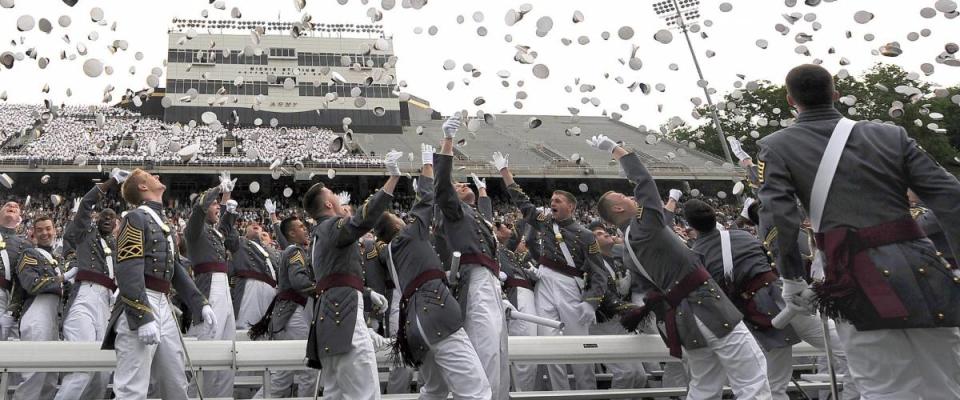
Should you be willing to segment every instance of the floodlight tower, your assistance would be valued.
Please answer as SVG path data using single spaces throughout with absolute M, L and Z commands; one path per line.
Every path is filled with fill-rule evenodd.
M 699 77 L 700 81 L 705 81 L 698 59 L 693 47 L 688 31 L 688 22 L 695 21 L 701 17 L 698 9 L 700 4 L 699 0 L 664 0 L 655 2 L 652 6 L 655 12 L 660 18 L 665 20 L 668 29 L 673 28 L 679 29 L 684 35 L 697 72 Z M 731 153 L 714 104 L 708 89 L 705 84 L 703 88 L 710 112 L 726 158 L 728 162 L 733 163 Z

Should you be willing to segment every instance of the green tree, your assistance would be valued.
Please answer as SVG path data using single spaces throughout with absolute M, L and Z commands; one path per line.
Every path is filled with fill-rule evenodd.
M 956 168 L 960 135 L 960 106 L 951 101 L 951 97 L 960 93 L 960 86 L 939 90 L 940 97 L 934 94 L 934 84 L 919 79 L 911 80 L 909 74 L 898 66 L 890 64 L 877 64 L 859 77 L 835 77 L 842 101 L 836 104 L 837 110 L 851 119 L 893 123 L 902 126 L 937 161 L 950 168 Z M 792 123 L 796 114 L 787 102 L 785 86 L 767 81 L 753 81 L 726 94 L 717 104 L 718 116 L 725 135 L 739 138 L 748 154 L 757 154 L 756 141 Z M 662 127 L 668 137 L 681 142 L 696 142 L 698 149 L 722 157 L 723 153 L 708 107 L 703 105 L 695 109 L 694 115 L 704 122 L 699 126 L 675 123 Z M 902 115 L 890 114 L 895 101 L 902 103 Z M 946 131 L 940 132 L 930 129 L 931 122 Z M 944 116 L 940 120 L 931 119 L 931 113 Z

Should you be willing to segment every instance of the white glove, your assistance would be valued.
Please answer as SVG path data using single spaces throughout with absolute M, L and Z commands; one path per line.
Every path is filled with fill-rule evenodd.
M 264 208 L 268 213 L 269 214 L 275 214 L 276 212 L 276 206 L 272 199 L 267 199 L 264 203 Z
M 788 307 L 801 309 L 809 314 L 814 314 L 814 307 L 813 303 L 814 293 L 810 288 L 808 283 L 802 279 L 789 279 L 783 278 L 783 289 L 782 296 Z
M 492 153 L 492 165 L 497 169 L 495 170 L 500 171 L 508 167 L 509 163 L 509 154 L 503 155 L 500 151 Z
M 432 145 L 426 144 L 421 144 L 421 159 L 423 165 L 433 165 L 433 156 L 436 150 Z
M 392 340 L 384 337 L 380 335 L 374 330 L 371 328 L 367 328 L 372 341 L 375 350 L 379 350 L 388 348 L 392 346 Z
M 215 313 L 210 305 L 204 305 L 201 311 L 203 322 L 207 330 L 211 330 L 215 328 L 217 324 L 217 319 Z
M 159 323 L 155 320 L 147 323 L 140 326 L 137 330 L 138 337 L 141 342 L 146 345 L 155 345 L 159 343 L 160 339 L 160 334 Z
M 386 297 L 372 290 L 371 289 L 370 294 L 371 302 L 374 310 L 382 311 L 387 309 L 388 301 Z
M 537 281 L 540 279 L 540 268 L 538 267 L 529 267 L 524 269 L 527 273 L 528 278 L 532 280 Z
M 449 138 L 451 139 L 455 137 L 457 132 L 461 125 L 460 116 L 454 116 L 449 118 L 442 124 L 442 128 L 445 138 Z
M 741 142 L 733 137 L 728 137 L 729 144 L 734 155 L 741 161 L 752 158 L 743 150 Z
M 503 298 L 502 303 L 505 311 L 506 310 L 510 310 L 514 312 L 519 312 L 513 304 L 509 301 Z
M 471 177 L 474 183 L 478 189 L 486 189 L 487 187 L 485 180 L 480 179 L 475 173 L 471 173 Z
M 507 274 L 501 270 L 498 274 L 498 279 L 502 282 L 506 282 L 506 281 L 508 278 Z
M 596 324 L 596 317 L 595 310 L 593 306 L 586 302 L 581 302 L 578 308 L 581 313 L 579 317 L 579 322 L 583 325 L 587 326 L 591 325 Z
M 415 177 L 412 181 L 413 190 L 415 193 L 418 192 L 418 181 Z
M 118 184 L 122 184 L 130 175 L 130 172 L 128 171 L 117 168 L 113 168 L 110 174 L 110 177 L 115 180 Z
M 744 202 L 744 204 L 740 214 L 743 218 L 749 219 L 749 209 L 755 202 L 756 201 L 752 198 L 748 197 Z
M 229 171 L 224 171 L 220 173 L 219 179 L 221 192 L 232 192 L 234 188 L 237 181 L 237 177 L 231 180 L 231 175 Z
M 73 282 L 75 278 L 79 271 L 79 267 L 74 267 L 65 271 L 63 275 L 63 280 Z
M 78 212 L 82 199 L 78 197 L 73 200 L 73 205 L 71 211 L 74 214 Z
M 618 147 L 617 143 L 604 135 L 600 134 L 592 137 L 586 141 L 590 146 L 599 150 L 604 151 L 611 153 Z
M 398 160 L 404 155 L 401 151 L 392 150 L 384 157 L 384 164 L 390 176 L 400 176 L 401 174 L 399 165 Z
M 11 329 L 16 326 L 16 321 L 10 313 L 4 313 L 0 314 L 0 334 L 6 334 Z
M 675 201 L 679 202 L 682 196 L 682 191 L 681 191 L 677 189 L 671 189 L 669 192 L 669 198 L 674 200 Z
M 230 199 L 225 204 L 226 211 L 229 213 L 235 214 L 238 212 L 236 211 L 238 204 L 236 200 Z
M 352 195 L 348 192 L 344 191 L 337 194 L 339 205 L 343 206 L 346 205 L 350 204 L 351 196 Z
M 539 212 L 538 213 L 542 214 L 546 217 L 548 217 L 552 215 L 552 209 L 547 207 L 538 207 L 535 209 Z

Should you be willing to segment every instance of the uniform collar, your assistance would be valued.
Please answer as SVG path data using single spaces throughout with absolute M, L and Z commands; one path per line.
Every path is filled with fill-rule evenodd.
M 823 120 L 833 120 L 843 118 L 843 116 L 832 104 L 830 105 L 817 106 L 808 108 L 797 114 L 796 122 L 822 121 Z
M 16 232 L 14 229 L 2 226 L 0 226 L 0 233 L 2 233 L 12 235 L 16 234 Z
M 146 201 L 142 204 L 147 206 L 157 212 L 163 211 L 162 210 L 162 205 L 160 202 L 152 201 Z
M 555 220 L 558 226 L 563 227 L 567 227 L 575 223 L 575 221 L 573 217 L 571 217 L 565 220 Z
M 37 246 L 37 248 L 42 249 L 46 251 L 51 254 L 53 253 L 53 249 L 52 246 L 48 247 L 44 246 Z

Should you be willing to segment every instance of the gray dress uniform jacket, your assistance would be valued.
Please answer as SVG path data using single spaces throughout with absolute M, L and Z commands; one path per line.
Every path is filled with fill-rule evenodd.
M 308 365 L 312 368 L 320 369 L 320 358 L 344 354 L 351 351 L 355 324 L 357 320 L 357 291 L 363 291 L 368 303 L 369 289 L 365 290 L 362 285 L 361 255 L 357 248 L 358 240 L 369 231 L 393 201 L 393 196 L 381 190 L 368 199 L 351 218 L 324 216 L 320 217 L 312 233 L 312 262 L 319 295 L 307 347 Z
M 514 307 L 519 307 L 518 303 L 517 294 L 518 288 L 525 288 L 533 291 L 535 287 L 535 280 L 529 276 L 526 269 L 527 265 L 526 257 L 528 253 L 519 254 L 506 248 L 506 246 L 500 246 L 498 249 L 498 261 L 501 267 L 501 271 L 506 277 L 502 287 L 507 298 Z
M 24 237 L 18 234 L 12 229 L 5 227 L 0 227 L 0 252 L 6 251 L 7 257 L 7 262 L 0 261 L 0 289 L 4 289 L 10 292 L 11 296 L 9 300 L 9 304 L 12 308 L 7 309 L 10 311 L 15 311 L 14 307 L 18 304 L 13 297 L 13 294 L 17 292 L 14 288 L 15 286 L 20 287 L 17 283 L 17 266 L 22 255 L 25 250 L 34 246 L 31 242 Z M 10 279 L 8 280 L 4 277 L 9 272 Z
M 36 296 L 44 294 L 52 294 L 63 297 L 64 291 L 64 283 L 60 281 L 60 276 L 65 271 L 60 271 L 62 260 L 54 254 L 52 248 L 45 249 L 53 259 L 49 259 L 35 247 L 31 247 L 24 250 L 17 266 L 17 276 L 22 297 L 22 305 L 18 318 L 26 313 Z
M 380 250 L 385 244 L 375 240 L 364 240 L 362 245 L 363 257 L 363 266 L 362 270 L 364 283 L 364 286 L 387 297 L 388 301 L 393 300 L 388 291 L 393 289 L 394 284 L 389 278 L 389 273 L 385 264 L 380 262 Z M 373 304 L 365 303 L 364 311 L 368 313 L 373 312 Z
M 527 224 L 535 231 L 541 233 L 541 242 L 537 262 L 568 276 L 584 280 L 581 300 L 586 302 L 596 309 L 602 301 L 608 285 L 606 275 L 599 270 L 603 269 L 599 245 L 593 233 L 572 218 L 562 221 L 555 220 L 553 216 L 538 212 L 518 183 L 507 188 L 512 201 L 520 210 Z M 573 259 L 574 267 L 569 267 L 560 245 L 560 241 L 565 242 Z M 553 223 L 558 225 L 561 237 L 557 237 L 553 229 Z
M 950 263 L 955 269 L 958 265 L 957 260 L 953 255 L 943 230 L 934 212 L 922 205 L 919 205 L 911 208 L 911 214 L 920 226 L 929 239 L 933 242 L 940 255 Z
M 264 282 L 276 288 L 278 283 L 274 276 L 277 272 L 271 270 L 270 264 L 277 265 L 272 259 L 268 248 L 261 243 L 259 238 L 252 240 L 240 236 L 234 222 L 238 215 L 227 212 L 222 217 L 221 225 L 225 232 L 225 247 L 232 248 L 229 263 L 232 286 L 231 293 L 235 315 L 239 313 L 239 308 L 244 295 L 247 280 L 251 279 Z
M 283 331 L 298 305 L 306 307 L 308 299 L 315 296 L 315 283 L 309 249 L 298 245 L 290 245 L 281 254 L 279 268 L 277 272 L 278 292 L 272 311 L 268 331 L 271 336 Z
M 106 260 L 108 256 L 114 257 L 114 270 L 116 270 L 116 240 L 112 235 L 102 236 L 97 226 L 92 223 L 92 212 L 95 206 L 104 193 L 99 186 L 94 186 L 81 200 L 78 210 L 74 217 L 65 228 L 63 237 L 65 242 L 74 248 L 73 267 L 80 268 L 76 281 L 90 281 L 105 287 L 112 292 L 116 289 L 115 279 L 109 278 L 109 271 Z M 81 285 L 72 285 L 69 301 L 71 305 L 80 286 Z M 101 239 L 106 243 L 106 249 L 101 242 Z
M 212 203 L 217 200 L 221 192 L 219 187 L 214 187 L 201 194 L 192 208 L 191 214 L 184 229 L 184 237 L 186 241 L 186 250 L 187 256 L 193 264 L 193 275 L 196 285 L 205 297 L 209 297 L 213 272 L 228 272 L 228 264 L 227 250 L 235 251 L 238 245 L 237 241 L 231 241 L 228 249 L 225 234 L 206 221 L 207 210 Z M 221 230 L 226 231 L 232 217 L 223 211 L 219 223 Z
M 134 208 L 123 217 L 118 238 L 116 277 L 119 289 L 119 295 L 111 316 L 102 349 L 113 350 L 116 337 L 115 327 L 119 318 L 125 317 L 130 330 L 136 330 L 142 325 L 156 319 L 147 297 L 146 289 L 169 294 L 171 287 L 176 290 L 177 296 L 188 305 L 192 313 L 193 320 L 202 321 L 201 311 L 203 306 L 208 304 L 206 297 L 201 294 L 180 262 L 177 250 L 168 244 L 168 233 L 145 211 L 139 208 Z M 162 205 L 156 202 L 147 202 L 144 204 L 154 210 L 168 229 L 172 229 L 163 214 Z
M 636 154 L 632 153 L 622 157 L 619 161 L 629 180 L 636 184 L 634 196 L 638 204 L 637 216 L 619 228 L 630 235 L 625 244 L 630 246 L 642 266 L 635 265 L 628 251 L 624 251 L 623 260 L 626 266 L 641 275 L 639 289 L 644 290 L 647 306 L 653 306 L 659 301 L 650 301 L 664 296 L 669 305 L 666 315 L 667 341 L 673 355 L 679 358 L 679 347 L 694 349 L 706 347 L 706 342 L 697 325 L 694 317 L 698 318 L 718 339 L 727 336 L 742 319 L 742 315 L 725 295 L 719 286 L 705 270 L 700 256 L 690 250 L 664 221 L 662 205 L 654 179 Z M 646 279 L 640 269 L 644 269 L 651 279 Z M 701 282 L 691 288 L 691 283 Z M 675 322 L 675 329 L 670 328 Z M 707 274 L 706 278 L 699 274 Z
M 418 188 L 418 198 L 408 215 L 413 218 L 386 247 L 379 252 L 383 264 L 390 265 L 390 255 L 397 274 L 402 295 L 400 306 L 400 318 L 395 351 L 399 353 L 406 364 L 413 366 L 419 365 L 430 347 L 460 329 L 463 323 L 463 319 L 460 306 L 447 287 L 441 261 L 431 243 L 431 227 L 434 211 L 434 184 L 431 178 L 420 176 Z
M 707 233 L 702 233 L 693 244 L 693 250 L 703 255 L 705 265 L 714 281 L 718 282 L 725 291 L 728 297 L 744 316 L 744 321 L 760 345 L 767 351 L 778 348 L 791 346 L 801 341 L 792 327 L 777 329 L 772 326 L 771 319 L 779 313 L 784 303 L 782 296 L 782 287 L 779 278 L 770 265 L 760 242 L 748 232 L 740 230 L 729 230 L 733 265 L 731 279 L 725 276 L 720 231 L 715 229 Z
M 909 187 L 939 218 L 947 241 L 956 256 L 960 244 L 960 182 L 920 149 L 900 126 L 859 121 L 852 131 L 839 162 L 823 212 L 819 235 L 844 236 L 847 244 L 817 240 L 819 246 L 835 246 L 852 254 L 839 258 L 827 254 L 827 282 L 814 287 L 823 313 L 851 321 L 858 330 L 960 326 L 960 276 L 955 275 L 955 269 L 938 256 L 934 244 L 919 231 L 911 217 L 906 192 Z M 805 277 L 796 237 L 801 220 L 796 198 L 809 210 L 812 186 L 820 161 L 831 135 L 842 115 L 830 105 L 805 110 L 798 115 L 796 123 L 761 140 L 759 160 L 762 182 L 759 193 L 762 204 L 761 215 L 772 220 L 778 231 L 778 267 L 785 278 Z M 889 223 L 899 224 L 899 229 L 881 229 L 884 237 L 903 235 L 911 238 L 904 240 L 890 240 L 878 245 L 864 245 L 864 232 Z M 875 238 L 868 238 L 867 243 L 876 242 Z

